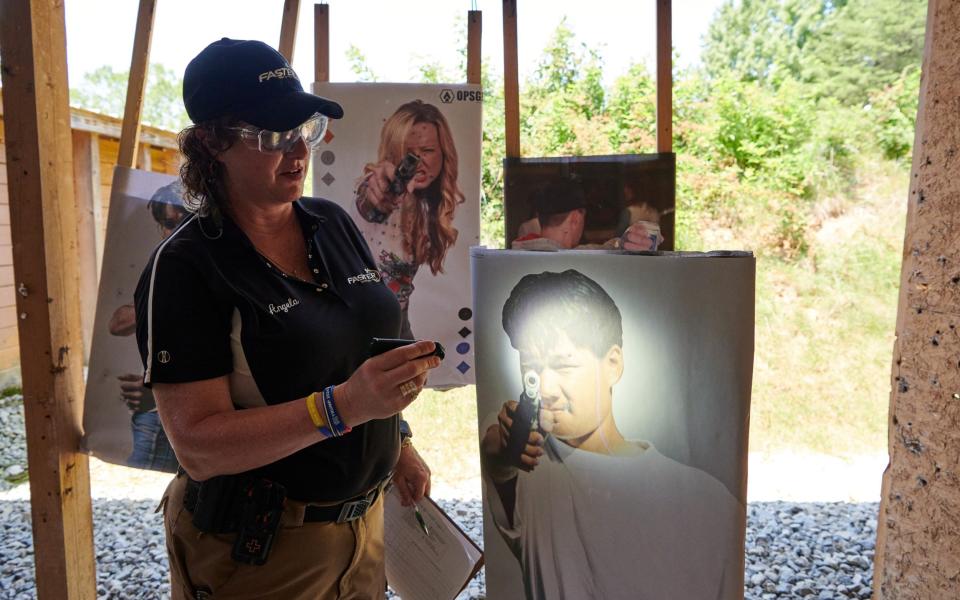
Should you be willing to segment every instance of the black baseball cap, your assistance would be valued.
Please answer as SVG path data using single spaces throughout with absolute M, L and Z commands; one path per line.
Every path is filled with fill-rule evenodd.
M 200 123 L 228 115 L 234 116 L 256 127 L 273 131 L 285 131 L 295 128 L 317 112 L 332 118 L 342 118 L 343 108 L 336 102 L 305 92 L 297 76 L 286 59 L 273 48 L 260 41 L 224 38 L 209 45 L 190 61 L 184 73 L 183 98 L 186 110 L 193 123 Z

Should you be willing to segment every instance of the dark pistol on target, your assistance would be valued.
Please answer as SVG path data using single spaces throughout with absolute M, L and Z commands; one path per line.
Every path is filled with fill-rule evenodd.
M 406 192 L 407 186 L 415 174 L 421 160 L 420 157 L 412 152 L 408 152 L 396 168 L 393 179 L 390 183 L 390 191 L 395 196 L 401 196 Z
M 540 378 L 534 370 L 529 370 L 524 373 L 523 380 L 524 390 L 520 397 L 518 405 L 513 417 L 506 449 L 508 463 L 518 467 L 523 466 L 521 462 L 521 456 L 528 441 L 531 431 L 539 427 L 538 416 L 541 401 L 540 394 Z

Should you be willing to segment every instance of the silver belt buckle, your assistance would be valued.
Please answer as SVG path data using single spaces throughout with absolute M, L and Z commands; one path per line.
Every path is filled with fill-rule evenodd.
M 337 520 L 337 523 L 344 523 L 353 521 L 363 516 L 372 502 L 367 498 L 363 498 L 358 500 L 344 503 Z

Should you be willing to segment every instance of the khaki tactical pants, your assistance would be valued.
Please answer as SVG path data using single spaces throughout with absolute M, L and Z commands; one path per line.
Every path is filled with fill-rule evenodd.
M 383 506 L 382 495 L 362 518 L 347 523 L 323 522 L 303 522 L 304 503 L 287 500 L 281 525 L 266 564 L 258 566 L 235 562 L 230 556 L 235 534 L 212 534 L 199 532 L 192 524 L 192 514 L 182 506 L 187 477 L 179 474 L 169 485 L 162 501 L 167 548 L 170 566 L 172 600 L 214 599 L 347 600 L 382 599 L 385 595 L 385 581 L 383 543 Z

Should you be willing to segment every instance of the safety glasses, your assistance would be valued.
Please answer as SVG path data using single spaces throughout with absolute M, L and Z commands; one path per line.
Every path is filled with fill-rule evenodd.
M 251 127 L 229 127 L 228 129 L 239 131 L 242 139 L 250 146 L 264 153 L 275 153 L 280 152 L 285 153 L 291 150 L 299 140 L 303 139 L 309 151 L 313 150 L 319 143 L 326 132 L 329 120 L 327 116 L 317 113 L 298 127 L 284 132 L 277 132 Z M 252 143 L 256 141 L 256 147 Z

